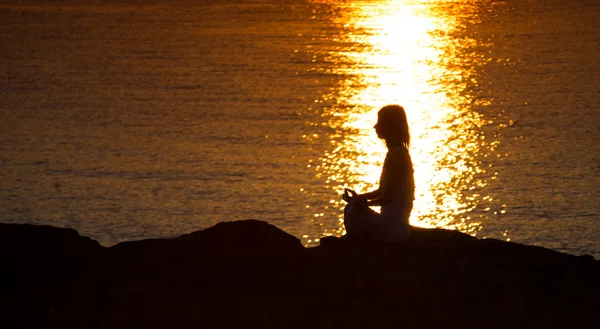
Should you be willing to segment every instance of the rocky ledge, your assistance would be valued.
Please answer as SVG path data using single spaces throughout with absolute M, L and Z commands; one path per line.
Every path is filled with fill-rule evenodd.
M 543 248 L 489 239 L 478 239 L 455 231 L 413 228 L 411 241 L 400 243 L 373 243 L 336 238 L 324 238 L 319 247 L 304 248 L 298 239 L 265 222 L 249 220 L 222 223 L 210 228 L 171 239 L 153 239 L 123 243 L 107 248 L 73 230 L 44 226 L 0 224 L 0 328 L 360 328 L 597 328 L 600 290 L 600 263 L 590 256 L 572 256 Z

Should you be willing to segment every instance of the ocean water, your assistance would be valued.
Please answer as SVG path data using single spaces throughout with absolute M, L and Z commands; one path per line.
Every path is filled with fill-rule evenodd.
M 26 0 L 0 2 L 0 222 L 33 223 L 73 228 L 107 246 L 127 240 L 181 235 L 225 220 L 263 219 L 302 239 L 306 246 L 316 245 L 323 235 L 344 235 L 341 192 L 345 186 L 364 191 L 376 187 L 385 150 L 372 129 L 379 107 L 397 102 L 406 108 L 411 128 L 417 195 L 411 221 L 412 225 L 447 227 L 474 235 L 536 245 L 574 254 L 600 255 L 600 2 L 594 0 L 418 1 L 301 0 L 125 1 Z

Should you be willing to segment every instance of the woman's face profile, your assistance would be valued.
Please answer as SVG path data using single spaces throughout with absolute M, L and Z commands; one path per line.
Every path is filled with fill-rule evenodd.
M 379 116 L 378 114 L 378 119 L 375 125 L 374 124 L 374 128 L 378 137 L 378 138 L 383 139 L 385 138 L 385 133 L 384 128 L 385 124 L 383 123 L 383 119 L 380 114 Z

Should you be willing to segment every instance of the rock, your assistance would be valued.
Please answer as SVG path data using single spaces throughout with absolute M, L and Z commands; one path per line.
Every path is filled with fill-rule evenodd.
M 42 254 L 53 255 L 62 257 L 72 255 L 80 255 L 87 252 L 101 249 L 101 246 L 95 241 L 87 237 L 80 236 L 77 231 L 67 228 L 59 228 L 51 226 L 41 225 L 19 224 L 8 224 L 0 223 L 0 250 L 14 255 L 23 254 L 27 254 L 32 256 L 36 254 Z
M 237 250 L 251 251 L 302 252 L 304 248 L 299 239 L 264 221 L 252 220 L 225 222 L 219 223 L 212 227 L 170 239 L 150 239 L 138 241 L 124 242 L 108 248 L 111 261 L 119 268 L 133 269 L 137 272 L 152 272 L 173 264 L 191 261 L 210 253 L 226 253 Z
M 411 229 L 411 241 L 416 242 L 432 243 L 446 246 L 449 244 L 454 245 L 456 244 L 472 242 L 477 240 L 476 238 L 467 234 L 460 232 L 456 230 L 449 230 L 437 228 L 432 228 L 434 229 L 416 227 L 412 226 Z
M 238 249 L 287 250 L 303 250 L 304 248 L 299 239 L 281 230 L 274 226 L 263 221 L 253 220 L 243 220 L 245 221 L 223 222 L 219 223 L 212 227 L 170 239 L 153 239 L 120 243 L 110 248 L 117 252 L 129 252 L 129 250 L 154 248 L 162 248 L 173 249 L 177 251 L 188 249 L 195 251 Z
M 89 238 L 80 236 L 75 230 L 71 229 L 22 224 L 0 224 L 0 312 L 5 312 L 4 316 L 0 313 L 0 328 L 23 327 L 46 327 L 61 316 L 62 307 L 68 307 L 69 319 L 58 320 L 61 326 L 73 321 L 77 322 L 77 314 L 83 314 L 80 310 L 74 311 L 82 301 L 79 297 L 78 286 L 87 285 L 86 280 L 97 267 L 103 247 Z
M 411 234 L 410 241 L 404 243 L 408 243 L 435 246 L 443 246 L 444 248 L 470 242 L 477 240 L 476 238 L 464 233 L 458 231 L 435 228 L 433 229 L 423 228 L 411 226 Z M 337 237 L 331 236 L 320 238 L 320 246 L 325 247 L 362 247 L 366 245 L 390 244 L 390 242 L 373 241 L 348 237 L 348 236 Z
M 4 268 L 14 270 L 8 272 L 13 280 L 24 281 L 34 278 L 58 279 L 62 280 L 77 276 L 84 265 L 90 265 L 91 261 L 104 249 L 101 245 L 87 237 L 82 237 L 74 229 L 58 228 L 54 227 L 22 224 L 0 224 L 0 259 Z
M 411 241 L 400 243 L 370 243 L 351 241 L 345 238 L 323 238 L 321 246 L 305 249 L 296 238 L 267 223 L 251 220 L 224 223 L 172 239 L 156 239 L 127 242 L 106 249 L 70 230 L 21 226 L 18 233 L 0 232 L 3 259 L 18 259 L 18 264 L 30 264 L 38 271 L 27 274 L 19 267 L 13 269 L 17 276 L 24 274 L 35 288 L 26 294 L 12 293 L 11 298 L 1 295 L 0 327 L 93 328 L 188 328 L 236 328 L 249 325 L 268 328 L 529 328 L 590 328 L 596 324 L 595 312 L 598 308 L 600 265 L 593 258 L 568 255 L 547 249 L 488 239 L 481 240 L 455 231 L 414 228 Z M 62 266 L 56 273 L 79 273 L 75 276 L 46 278 L 42 269 L 48 262 Z M 88 265 L 80 259 L 96 259 L 95 266 Z M 34 235 L 39 243 L 29 241 Z

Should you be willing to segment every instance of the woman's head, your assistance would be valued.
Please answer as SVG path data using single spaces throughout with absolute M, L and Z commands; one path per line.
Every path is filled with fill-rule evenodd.
M 409 148 L 410 144 L 410 134 L 406 114 L 404 108 L 398 105 L 387 105 L 380 109 L 378 113 L 378 119 L 376 124 L 374 127 L 379 138 L 384 139 L 388 146 L 398 146 L 403 145 Z

